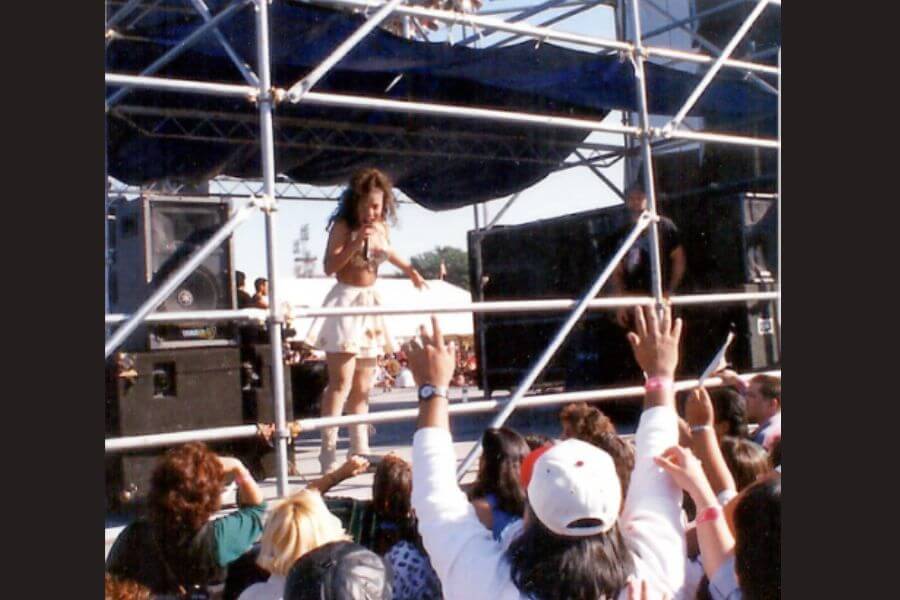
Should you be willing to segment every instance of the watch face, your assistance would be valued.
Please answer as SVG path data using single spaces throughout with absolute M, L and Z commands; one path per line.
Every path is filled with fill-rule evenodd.
M 430 384 L 424 384 L 419 388 L 418 395 L 420 400 L 428 400 L 433 396 L 435 392 L 435 388 Z

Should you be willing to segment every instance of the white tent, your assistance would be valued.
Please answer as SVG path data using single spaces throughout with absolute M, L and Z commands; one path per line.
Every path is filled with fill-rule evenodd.
M 466 290 L 442 280 L 427 280 L 428 289 L 419 292 L 408 279 L 380 277 L 375 285 L 383 299 L 385 306 L 400 307 L 464 305 L 472 302 L 471 294 Z M 278 280 L 278 295 L 296 309 L 300 307 L 316 308 L 322 306 L 325 296 L 335 283 L 335 279 L 331 277 L 316 277 L 312 278 L 287 278 Z M 418 314 L 385 316 L 388 329 L 399 343 L 417 334 L 420 323 L 429 323 L 429 312 Z M 443 332 L 447 335 L 473 336 L 473 320 L 470 312 L 458 313 L 442 313 L 439 317 Z M 296 330 L 295 340 L 304 340 L 312 322 L 312 318 L 294 319 L 292 327 Z

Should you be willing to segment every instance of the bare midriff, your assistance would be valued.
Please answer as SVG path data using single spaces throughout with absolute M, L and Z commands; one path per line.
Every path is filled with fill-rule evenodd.
M 348 285 L 360 287 L 368 287 L 374 284 L 377 278 L 377 267 L 372 268 L 368 267 L 361 267 L 355 265 L 351 262 L 335 274 L 338 282 Z

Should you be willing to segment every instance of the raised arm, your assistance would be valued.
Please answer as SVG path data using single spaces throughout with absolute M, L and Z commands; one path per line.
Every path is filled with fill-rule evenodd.
M 494 600 L 500 595 L 497 590 L 498 582 L 508 581 L 508 564 L 503 559 L 503 550 L 479 520 L 474 509 L 456 481 L 456 457 L 449 429 L 448 402 L 446 397 L 437 394 L 420 399 L 417 429 L 413 441 L 413 471 L 412 504 L 418 519 L 418 528 L 432 564 L 441 581 L 445 597 Z M 423 346 L 413 342 L 405 346 L 413 376 L 419 386 L 427 383 L 440 388 L 448 386 L 455 366 L 455 349 L 445 345 L 436 317 L 432 317 L 434 336 L 423 335 Z
M 341 482 L 366 471 L 369 467 L 369 462 L 363 457 L 356 455 L 349 457 L 339 468 L 307 484 L 307 489 L 312 489 L 317 491 L 322 495 Z
M 658 468 L 653 459 L 678 442 L 678 419 L 675 409 L 673 380 L 678 360 L 678 347 L 682 326 L 681 319 L 672 321 L 671 310 L 667 305 L 659 319 L 653 307 L 636 307 L 634 311 L 635 330 L 627 335 L 638 363 L 647 376 L 644 410 L 636 434 L 635 464 L 622 515 L 623 535 L 661 587 L 671 594 L 676 594 L 684 582 L 686 549 L 681 514 L 681 491 L 667 475 Z
M 733 477 L 728 468 L 721 451 L 714 428 L 714 409 L 709 395 L 705 388 L 700 387 L 693 390 L 688 398 L 686 405 L 686 418 L 691 430 L 691 447 L 694 454 L 700 461 L 704 472 L 717 498 L 724 490 L 732 490 L 736 495 L 736 485 Z

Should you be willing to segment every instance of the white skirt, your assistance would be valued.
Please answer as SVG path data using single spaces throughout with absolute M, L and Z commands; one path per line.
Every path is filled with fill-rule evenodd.
M 355 315 L 353 316 L 332 316 L 315 318 L 306 337 L 306 343 L 327 353 L 349 353 L 364 359 L 375 358 L 380 355 L 396 351 L 382 315 Z M 325 297 L 322 307 L 342 307 L 379 306 L 383 304 L 381 296 L 372 286 L 366 287 L 353 286 L 338 282 Z

